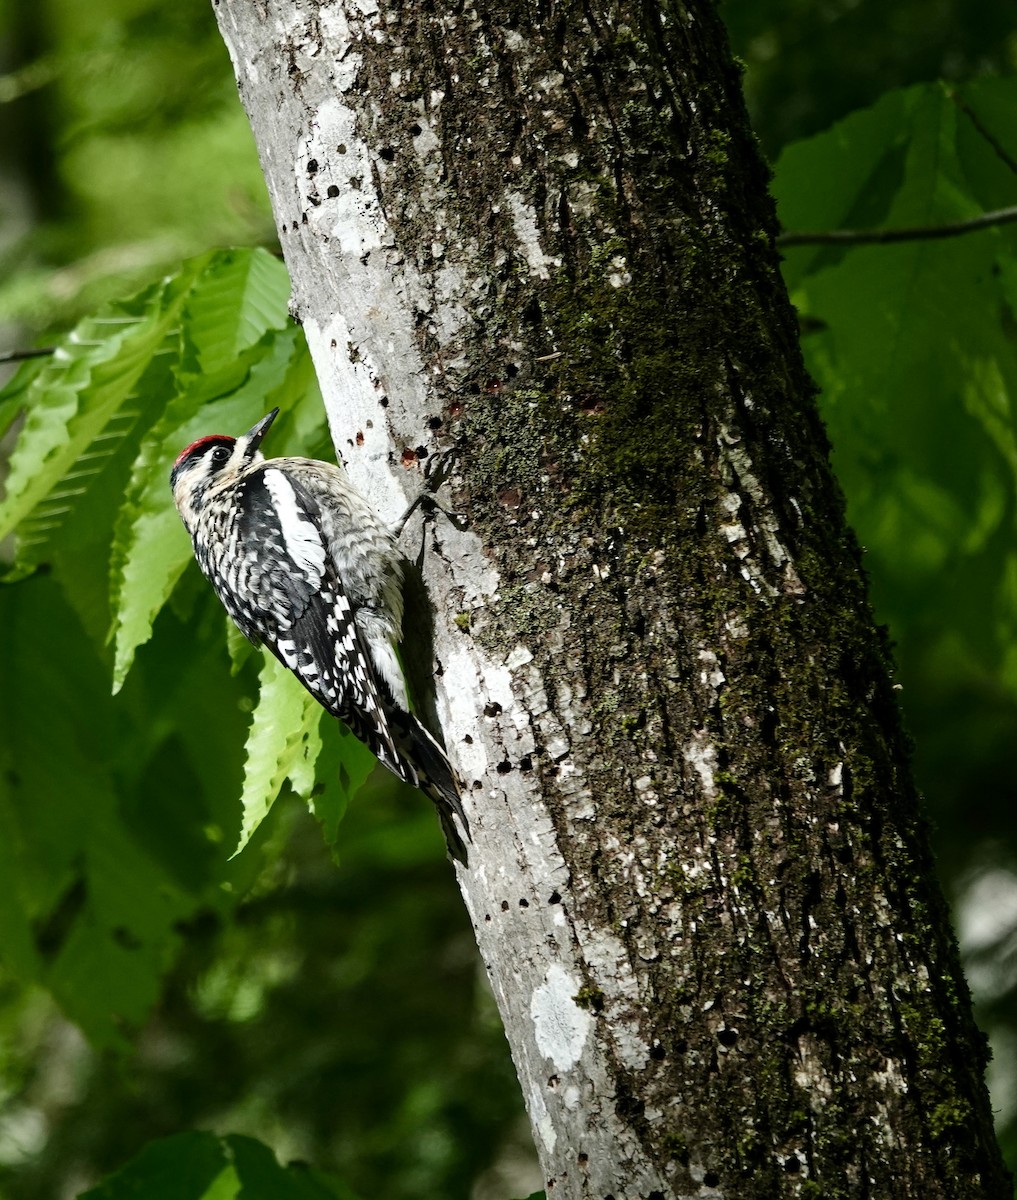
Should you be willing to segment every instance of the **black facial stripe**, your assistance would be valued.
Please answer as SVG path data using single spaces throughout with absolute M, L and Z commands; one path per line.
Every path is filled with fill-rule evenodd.
M 230 460 L 236 440 L 225 436 L 212 435 L 195 442 L 182 453 L 172 468 L 170 479 L 171 486 L 174 486 L 181 473 L 203 460 L 207 460 L 210 474 L 215 474 Z M 221 453 L 221 461 L 216 461 L 216 452 Z

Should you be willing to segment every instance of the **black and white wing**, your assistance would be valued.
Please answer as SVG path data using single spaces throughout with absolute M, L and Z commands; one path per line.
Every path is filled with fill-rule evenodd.
M 226 572 L 208 573 L 231 617 L 250 640 L 266 645 L 328 712 L 339 718 L 387 766 L 403 779 L 407 776 L 392 735 L 380 689 L 356 623 L 356 613 L 337 573 L 322 534 L 320 512 L 314 497 L 283 470 L 268 465 L 247 474 L 237 483 L 235 541 Z

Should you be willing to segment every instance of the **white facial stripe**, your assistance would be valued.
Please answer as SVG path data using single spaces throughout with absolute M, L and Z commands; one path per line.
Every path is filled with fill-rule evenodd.
M 286 552 L 301 571 L 312 578 L 319 579 L 323 573 L 326 553 L 319 531 L 301 510 L 292 485 L 284 472 L 275 469 L 265 470 L 264 480 L 272 498 L 279 521 Z

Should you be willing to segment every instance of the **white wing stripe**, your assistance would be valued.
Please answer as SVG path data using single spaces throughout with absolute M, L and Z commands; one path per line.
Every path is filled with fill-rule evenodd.
M 321 580 L 325 564 L 325 548 L 316 525 L 301 510 L 293 487 L 283 471 L 271 469 L 264 472 L 264 482 L 269 491 L 277 514 L 286 552 L 300 570 L 316 582 Z

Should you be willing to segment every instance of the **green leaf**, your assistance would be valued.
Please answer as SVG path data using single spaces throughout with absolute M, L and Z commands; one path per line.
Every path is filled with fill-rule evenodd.
M 45 358 L 40 357 L 26 360 L 9 379 L 0 391 L 0 438 L 6 433 L 17 416 L 26 406 L 25 396 L 32 382 L 45 365 Z
M 186 1132 L 148 1143 L 136 1157 L 98 1186 L 80 1194 L 79 1200 L 231 1200 L 238 1195 L 239 1182 L 222 1139 L 208 1132 Z
M 321 745 L 318 730 L 323 711 L 316 701 L 286 668 L 266 652 L 259 678 L 259 698 L 253 713 L 247 739 L 247 758 L 241 803 L 243 812 L 241 835 L 233 855 L 240 854 L 267 814 L 288 777 L 296 792 L 304 798 L 309 798 L 314 778 L 314 763 Z
M 241 1187 L 238 1200 L 355 1200 L 352 1192 L 338 1180 L 324 1173 L 311 1170 L 299 1164 L 292 1164 L 284 1168 L 279 1165 L 271 1149 L 255 1139 L 238 1135 L 228 1135 L 224 1140 L 229 1148 Z
M 853 113 L 822 135 L 789 145 L 778 159 L 772 186 L 782 227 L 795 233 L 845 229 L 873 229 L 883 227 L 900 186 L 907 149 L 907 93 L 896 91 L 884 95 L 872 108 Z M 784 276 L 792 289 L 801 277 L 844 255 L 843 247 L 801 246 L 785 250 Z
M 186 392 L 170 399 L 164 417 L 154 425 L 141 446 L 117 521 L 111 558 L 112 638 L 114 644 L 113 691 L 121 688 L 138 647 L 150 638 L 153 621 L 193 557 L 190 542 L 173 505 L 168 479 L 175 459 L 184 446 L 215 429 L 242 433 L 271 407 L 293 370 L 293 358 L 307 355 L 298 331 L 293 327 L 268 334 L 236 361 L 224 395 L 206 403 L 197 392 Z
M 239 843 L 233 855 L 239 854 L 262 823 L 287 779 L 296 794 L 308 801 L 312 812 L 321 824 L 327 843 L 335 850 L 339 824 L 350 801 L 378 765 L 374 754 L 340 723 L 327 715 L 318 703 L 276 659 L 266 652 L 263 659 L 259 692 L 247 738 L 247 761 L 242 799 L 243 820 Z
M 18 826 L 17 813 L 7 789 L 0 787 L 0 880 L 4 881 L 0 889 L 0 943 L 3 958 L 13 972 L 27 979 L 36 977 L 41 965 L 37 952 L 32 928 L 30 890 L 24 876 L 25 849 Z
M 27 415 L 11 457 L 4 500 L 0 506 L 0 539 L 20 526 L 16 570 L 24 572 L 40 561 L 48 537 L 82 494 L 95 483 L 108 457 L 139 417 L 135 387 L 179 315 L 179 288 L 166 283 L 121 304 L 109 305 L 96 316 L 85 319 L 58 347 L 54 355 L 34 377 L 21 398 Z
M 270 1148 L 255 1139 L 234 1134 L 223 1138 L 207 1132 L 186 1132 L 148 1143 L 132 1160 L 98 1186 L 80 1194 L 79 1200 L 356 1200 L 352 1192 L 337 1179 L 296 1164 L 282 1168 Z
M 46 985 L 70 1017 L 98 1044 L 124 1046 L 126 1033 L 144 1019 L 158 994 L 161 978 L 178 945 L 177 927 L 199 908 L 216 912 L 231 902 L 221 887 L 226 855 L 205 831 L 214 821 L 235 826 L 203 791 L 206 767 L 190 770 L 179 740 L 162 751 L 167 738 L 178 738 L 167 716 L 172 687 L 150 686 L 151 701 L 137 688 L 126 705 L 110 698 L 103 667 L 52 576 L 39 575 L 0 589 L 0 621 L 9 638 L 0 703 L 0 834 L 2 838 L 0 881 L 0 951 L 8 968 Z M 218 761 L 231 762 L 229 752 L 214 739 L 239 734 L 235 697 L 226 700 L 212 683 L 229 679 L 224 663 L 206 689 L 220 715 L 216 724 L 201 710 L 205 741 Z M 199 630 L 187 629 L 166 650 L 179 658 L 180 647 L 208 652 Z M 166 672 L 193 687 L 191 673 L 177 661 Z M 235 796 L 240 776 L 238 753 L 232 785 L 224 795 Z
M 284 264 L 261 248 L 227 250 L 219 253 L 196 283 L 184 315 L 184 327 L 188 348 L 188 362 L 193 358 L 193 375 L 208 376 L 220 372 L 257 343 L 271 330 L 280 330 L 288 325 L 289 278 Z
M 132 1160 L 98 1186 L 80 1194 L 79 1200 L 357 1200 L 341 1180 L 297 1164 L 281 1167 L 271 1149 L 255 1139 L 238 1135 L 220 1137 L 208 1132 L 186 1132 L 148 1143 Z
M 232 675 L 237 675 L 254 652 L 255 648 L 251 642 L 244 636 L 236 625 L 228 617 L 225 621 L 227 651 L 230 659 Z
M 316 762 L 317 782 L 312 794 L 311 810 L 321 825 L 326 842 L 335 851 L 338 840 L 338 827 L 352 797 L 356 795 L 377 766 L 377 760 L 370 750 L 337 721 L 327 720 L 321 726 L 322 747 Z

